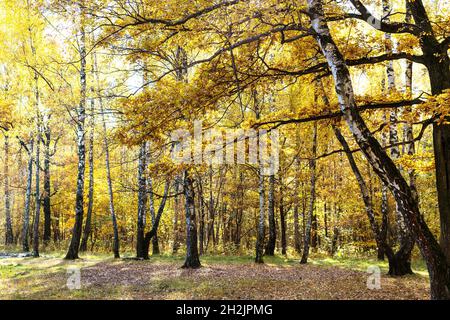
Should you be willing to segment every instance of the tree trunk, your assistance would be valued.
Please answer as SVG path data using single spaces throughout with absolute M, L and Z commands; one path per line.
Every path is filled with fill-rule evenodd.
M 266 248 L 265 254 L 269 256 L 273 256 L 275 252 L 276 238 L 275 212 L 275 198 L 274 194 L 275 186 L 275 178 L 274 174 L 269 176 L 268 209 L 269 231 L 269 236 Z
M 450 59 L 447 50 L 443 50 L 435 35 L 430 21 L 422 1 L 418 0 L 414 1 L 407 1 L 408 10 L 412 15 L 416 25 L 420 27 L 422 31 L 419 38 L 419 42 L 423 53 L 424 63 L 427 68 L 429 76 L 432 94 L 437 95 L 450 88 Z M 447 264 L 450 264 L 450 160 L 450 124 L 446 123 L 439 124 L 434 122 L 433 127 L 433 138 L 435 161 L 436 183 L 437 189 L 441 228 L 440 241 L 441 247 L 447 259 Z
M 387 155 L 379 143 L 370 132 L 357 110 L 350 74 L 341 53 L 332 38 L 324 16 L 322 0 L 308 0 L 308 5 L 312 27 L 316 33 L 316 38 L 331 70 L 335 83 L 335 88 L 343 115 L 356 141 L 377 174 L 388 187 L 393 194 L 399 210 L 402 214 L 407 226 L 415 235 L 418 246 L 426 262 L 430 276 L 431 299 L 450 299 L 450 271 L 446 262 L 446 258 L 438 243 L 429 229 L 419 211 L 417 203 L 412 195 L 411 190 L 392 160 Z
M 281 242 L 282 254 L 285 255 L 287 254 L 287 247 L 286 226 L 286 220 L 284 204 L 283 192 L 283 188 L 281 178 L 280 179 L 280 201 L 279 206 L 280 216 Z
M 195 197 L 192 179 L 186 169 L 184 172 L 184 184 L 185 203 L 186 221 L 186 258 L 182 268 L 197 268 L 201 267 L 198 251 L 197 244 L 197 230 L 195 210 Z
M 94 188 L 94 132 L 95 128 L 94 105 L 94 90 L 91 86 L 91 90 L 92 98 L 91 96 L 90 124 L 89 147 L 88 155 L 89 171 L 88 201 L 87 213 L 83 235 L 80 247 L 80 251 L 83 252 L 87 251 L 87 245 L 88 239 L 91 234 L 91 226 L 93 206 Z
M 146 142 L 141 144 L 139 151 L 138 176 L 138 206 L 137 229 L 136 254 L 136 258 L 141 258 L 143 259 L 146 255 L 144 248 L 145 226 L 145 221 L 146 205 L 147 199 L 145 170 L 146 166 L 146 148 L 147 150 Z
M 313 129 L 312 150 L 311 160 L 309 164 L 310 166 L 311 177 L 310 180 L 311 184 L 310 189 L 310 200 L 309 205 L 308 218 L 306 223 L 304 243 L 303 252 L 300 262 L 302 264 L 306 264 L 308 259 L 310 247 L 310 243 L 312 239 L 312 230 L 313 218 L 314 214 L 315 200 L 316 168 L 317 144 L 317 124 L 315 121 Z
M 5 137 L 4 148 L 4 152 L 5 156 L 4 161 L 4 184 L 5 206 L 5 228 L 6 232 L 5 239 L 5 245 L 12 245 L 14 242 L 14 237 L 12 224 L 11 213 L 11 197 L 9 187 L 9 137 L 5 132 L 4 137 Z
M 163 197 L 161 201 L 151 230 L 145 234 L 143 248 L 144 255 L 144 259 L 149 259 L 149 248 L 151 240 L 157 232 L 160 220 L 161 217 L 164 210 L 167 199 L 170 186 L 170 181 L 166 180 Z
M 44 145 L 45 149 L 44 154 L 44 189 L 43 200 L 44 222 L 44 229 L 43 240 L 46 245 L 50 242 L 51 238 L 51 226 L 52 223 L 51 218 L 51 192 L 50 169 L 50 165 L 51 153 L 50 149 L 51 137 L 51 132 L 50 127 L 48 122 L 44 128 L 44 134 L 45 138 Z
M 178 251 L 180 245 L 178 219 L 180 204 L 180 198 L 179 194 L 180 190 L 180 178 L 178 175 L 176 178 L 175 176 L 174 187 L 174 191 L 175 195 L 174 200 L 174 208 L 173 229 L 173 241 L 172 254 L 176 254 Z
M 41 134 L 40 115 L 38 111 L 37 116 L 37 125 L 36 152 L 35 161 L 36 165 L 35 180 L 35 212 L 33 228 L 33 257 L 39 257 L 39 234 L 40 212 L 41 197 L 40 188 L 40 146 Z
M 152 227 L 155 223 L 156 215 L 155 216 L 154 202 L 153 189 L 153 185 L 151 177 L 148 177 L 147 182 L 149 194 L 149 205 L 150 215 L 152 222 Z M 155 233 L 152 238 L 152 255 L 156 255 L 160 254 L 159 247 L 158 237 L 157 235 L 157 231 L 156 229 Z
M 412 236 L 406 226 L 402 215 L 396 206 L 397 227 L 398 229 L 399 240 L 402 252 L 398 255 L 394 261 L 388 257 L 389 261 L 395 263 L 392 266 L 393 273 L 389 274 L 399 275 L 410 274 L 413 272 L 410 267 L 411 253 L 413 246 L 413 241 Z M 396 108 L 390 112 L 389 139 L 390 144 L 394 146 L 390 148 L 391 153 L 391 157 L 394 161 L 400 158 L 400 150 L 397 145 L 399 140 L 398 137 L 397 122 L 398 118 Z M 386 69 L 387 79 L 388 79 L 387 94 L 390 95 L 394 94 L 396 90 L 395 79 L 395 74 L 393 66 L 393 61 L 389 61 Z M 389 15 L 391 11 L 391 6 L 388 0 L 383 0 L 383 13 L 385 23 L 390 23 Z M 392 45 L 391 34 L 387 33 L 385 34 L 386 54 L 393 54 Z M 399 265 L 399 268 L 394 268 L 394 265 Z M 405 274 L 401 272 L 405 270 Z
M 118 228 L 117 221 L 114 204 L 113 191 L 110 166 L 109 143 L 108 141 L 106 123 L 104 110 L 103 105 L 103 101 L 99 93 L 99 103 L 100 111 L 102 119 L 103 133 L 103 138 L 105 155 L 105 159 L 106 175 L 108 188 L 109 202 L 109 206 L 110 212 L 113 228 L 113 253 L 115 258 L 120 258 L 120 245 Z M 96 80 L 98 85 L 100 84 L 98 72 L 97 59 L 96 53 L 93 54 L 94 66 L 94 72 L 96 76 Z
M 23 219 L 22 236 L 22 247 L 24 252 L 29 252 L 29 242 L 28 238 L 29 236 L 30 214 L 31 197 L 32 181 L 32 177 L 34 157 L 33 153 L 34 141 L 35 140 L 31 139 L 28 149 L 27 149 L 29 157 L 28 163 L 27 176 L 27 182 L 25 198 L 25 202 Z
M 68 251 L 65 258 L 71 260 L 79 258 L 78 254 L 80 245 L 82 229 L 84 209 L 84 193 L 85 171 L 86 162 L 85 129 L 86 107 L 86 44 L 84 24 L 84 9 L 82 9 L 80 31 L 81 32 L 80 47 L 80 102 L 77 111 L 76 128 L 78 160 L 78 167 L 76 192 L 75 207 L 75 222 L 72 231 L 72 236 Z
M 203 255 L 204 251 L 204 245 L 205 225 L 205 213 L 204 206 L 203 191 L 203 187 L 201 179 L 201 177 L 199 177 L 198 182 L 198 196 L 197 194 L 198 202 L 198 206 L 200 211 L 199 232 L 199 255 Z

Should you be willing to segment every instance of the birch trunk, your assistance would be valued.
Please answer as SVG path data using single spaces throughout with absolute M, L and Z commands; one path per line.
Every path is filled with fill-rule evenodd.
M 30 215 L 31 194 L 32 182 L 32 177 L 34 157 L 33 153 L 34 145 L 34 141 L 35 140 L 31 139 L 29 146 L 27 150 L 29 156 L 27 174 L 27 182 L 25 198 L 25 202 L 23 219 L 22 234 L 22 248 L 24 252 L 29 252 L 29 238 L 28 240 L 29 235 Z
M 71 260 L 80 258 L 78 256 L 81 238 L 84 210 L 84 194 L 85 172 L 86 162 L 85 129 L 86 107 L 86 41 L 84 25 L 84 8 L 80 3 L 81 18 L 80 31 L 81 35 L 80 44 L 80 100 L 79 105 L 76 111 L 77 116 L 76 123 L 77 148 L 78 158 L 78 165 L 75 206 L 75 222 L 72 231 L 72 236 L 68 251 L 65 258 Z
M 322 0 L 308 0 L 308 5 L 312 27 L 316 33 L 316 38 L 331 70 L 335 83 L 335 88 L 343 115 L 356 141 L 377 174 L 393 193 L 397 206 L 403 217 L 409 230 L 415 234 L 418 246 L 427 264 L 430 277 L 431 299 L 450 299 L 450 271 L 446 262 L 446 258 L 438 243 L 429 229 L 419 211 L 417 203 L 412 195 L 411 190 L 392 160 L 387 155 L 379 143 L 370 132 L 357 110 L 350 74 L 343 57 L 332 38 L 324 16 Z
M 147 194 L 146 190 L 147 188 L 145 175 L 146 161 L 146 152 L 147 146 L 146 142 L 141 144 L 139 151 L 138 170 L 138 207 L 137 230 L 136 255 L 137 258 L 144 258 L 145 256 L 144 246 L 145 228 L 145 217 L 147 198 Z
M 94 100 L 94 89 L 95 88 L 91 87 L 91 95 L 92 95 L 90 103 L 90 121 L 89 148 L 88 152 L 89 174 L 88 197 L 88 204 L 87 213 L 83 235 L 80 247 L 80 251 L 83 252 L 87 251 L 87 245 L 88 239 L 91 233 L 91 227 L 93 206 L 94 188 L 94 142 L 95 120 L 94 109 L 95 105 Z
M 4 161 L 4 185 L 5 207 L 5 228 L 6 232 L 5 239 L 5 245 L 12 245 L 14 242 L 14 237 L 12 224 L 11 213 L 11 196 L 9 186 L 9 137 L 5 132 L 4 136 L 5 140 L 4 145 L 4 152 L 5 156 Z
M 50 165 L 51 153 L 50 149 L 51 137 L 51 132 L 50 127 L 48 121 L 44 127 L 44 131 L 43 133 L 45 137 L 44 144 L 45 149 L 44 154 L 44 186 L 43 201 L 44 223 L 44 229 L 43 240 L 46 245 L 50 242 L 51 238 L 51 223 L 52 225 L 51 216 L 51 190 L 50 169 Z

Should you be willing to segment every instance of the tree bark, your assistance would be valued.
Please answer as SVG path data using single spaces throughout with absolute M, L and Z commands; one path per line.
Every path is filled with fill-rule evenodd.
M 51 238 L 51 223 L 52 225 L 51 216 L 51 190 L 50 169 L 50 165 L 51 153 L 50 149 L 51 137 L 51 132 L 48 120 L 44 127 L 44 131 L 43 133 L 45 137 L 44 144 L 45 149 L 44 154 L 44 188 L 43 201 L 44 223 L 44 229 L 43 240 L 46 245 L 50 242 Z
M 72 236 L 68 251 L 65 258 L 71 260 L 80 258 L 78 256 L 81 238 L 84 210 L 84 192 L 85 172 L 86 162 L 85 129 L 86 107 L 86 44 L 84 24 L 84 9 L 80 3 L 81 16 L 80 33 L 81 31 L 80 48 L 80 101 L 77 110 L 76 129 L 78 161 L 78 165 L 75 207 L 75 222 L 72 231 Z
M 412 270 L 410 266 L 411 254 L 414 244 L 412 237 L 409 231 L 406 227 L 403 217 L 396 205 L 397 228 L 399 236 L 400 250 L 396 256 L 395 261 L 391 258 L 388 257 L 390 264 L 390 274 L 396 275 L 413 274 Z M 397 144 L 399 140 L 398 137 L 397 122 L 398 118 L 396 109 L 394 109 L 390 112 L 389 127 L 389 143 L 394 146 L 390 149 L 391 153 L 391 157 L 394 161 L 400 158 L 400 150 Z M 387 94 L 392 95 L 396 91 L 395 78 L 395 74 L 393 65 L 393 61 L 389 61 L 386 70 L 387 80 L 388 78 Z M 383 0 L 383 11 L 384 21 L 388 24 L 390 21 L 389 15 L 391 11 L 391 6 L 388 0 Z M 391 34 L 387 33 L 385 34 L 386 54 L 393 54 Z
M 266 247 L 265 254 L 269 256 L 273 256 L 275 252 L 276 240 L 276 235 L 275 212 L 275 176 L 270 174 L 269 179 L 268 202 L 268 209 L 269 231 L 269 236 L 268 241 Z
M 146 142 L 141 144 L 139 151 L 138 170 L 138 206 L 137 229 L 136 254 L 136 258 L 144 258 L 146 254 L 144 248 L 145 226 L 145 216 L 146 210 L 147 194 L 146 189 L 147 189 L 145 173 L 146 163 L 146 148 L 147 150 Z
M 173 239 L 172 254 L 176 254 L 178 251 L 180 244 L 179 225 L 178 220 L 180 204 L 180 198 L 179 194 L 180 190 L 180 178 L 178 175 L 176 178 L 175 176 L 174 187 L 174 191 L 175 195 L 174 200 L 174 208 L 173 229 Z
M 151 240 L 156 233 L 158 228 L 161 217 L 163 213 L 168 196 L 168 194 L 170 186 L 170 181 L 166 180 L 163 197 L 161 201 L 151 230 L 145 234 L 144 241 L 143 249 L 144 253 L 144 259 L 149 259 L 149 248 Z
M 197 242 L 197 230 L 195 210 L 195 197 L 192 178 L 190 177 L 189 173 L 186 169 L 184 172 L 184 181 L 183 185 L 184 187 L 185 201 L 186 223 L 186 258 L 182 268 L 188 268 L 192 269 L 201 267 L 198 251 Z
M 150 215 L 152 223 L 152 227 L 155 223 L 156 218 L 154 205 L 153 184 L 150 175 L 147 179 L 147 183 L 149 194 L 149 205 Z M 156 229 L 155 233 L 152 238 L 152 255 L 156 255 L 160 254 L 158 237 Z
M 89 171 L 88 199 L 88 204 L 87 213 L 83 235 L 80 247 L 80 251 L 83 252 L 87 251 L 87 244 L 89 237 L 91 234 L 91 226 L 93 206 L 94 188 L 94 131 L 95 126 L 94 105 L 95 107 L 94 98 L 94 89 L 95 88 L 91 87 L 91 95 L 90 122 L 89 147 L 88 155 Z M 94 69 L 94 66 L 91 68 Z
M 256 228 L 257 230 L 256 248 L 255 263 L 264 263 L 263 259 L 263 255 L 265 234 L 265 184 L 263 172 L 263 165 L 261 153 L 261 148 L 259 148 L 258 157 L 258 165 L 257 169 L 259 182 L 258 181 L 259 203 L 259 220 Z M 257 94 L 256 89 L 253 93 L 254 96 L 256 119 L 260 119 L 260 112 L 258 108 L 257 102 Z M 259 135 L 257 140 L 258 147 L 260 146 Z
M 450 271 L 446 262 L 446 258 L 438 243 L 429 229 L 420 213 L 416 202 L 407 183 L 395 165 L 369 130 L 357 109 L 350 74 L 343 57 L 332 38 L 324 16 L 322 0 L 307 0 L 312 27 L 316 33 L 316 38 L 331 70 L 335 83 L 335 88 L 343 115 L 356 141 L 377 174 L 388 187 L 393 194 L 399 210 L 402 214 L 408 228 L 415 234 L 417 243 L 427 265 L 430 276 L 431 299 L 450 299 Z
M 9 188 L 9 137 L 5 132 L 4 137 L 5 138 L 4 145 L 4 152 L 5 156 L 4 161 L 4 184 L 5 206 L 5 228 L 6 232 L 5 239 L 5 245 L 12 245 L 14 242 L 14 237 L 12 224 L 11 213 L 11 196 Z
M 280 179 L 280 198 L 279 203 L 280 219 L 281 239 L 281 246 L 282 254 L 285 255 L 287 254 L 287 247 L 286 226 L 286 214 L 284 206 L 283 189 L 281 178 Z
M 314 212 L 315 203 L 315 199 L 316 193 L 315 194 L 316 174 L 316 167 L 317 145 L 317 123 L 315 122 L 313 127 L 312 148 L 312 153 L 311 158 L 309 163 L 311 176 L 310 181 L 310 197 L 308 214 L 308 218 L 306 223 L 304 243 L 303 252 L 300 262 L 302 264 L 306 264 L 309 256 L 310 245 L 312 238 L 312 228 Z
M 35 178 L 35 213 L 33 227 L 33 257 L 39 257 L 39 234 L 40 212 L 41 197 L 40 188 L 40 147 L 41 133 L 40 114 L 41 113 L 37 112 L 37 117 L 36 121 L 37 121 L 36 153 L 35 160 L 36 165 Z
M 22 234 L 22 248 L 24 252 L 29 252 L 29 242 L 28 238 L 29 236 L 30 214 L 31 195 L 32 183 L 32 177 L 34 157 L 33 153 L 34 143 L 34 139 L 31 139 L 29 146 L 27 150 L 29 158 L 27 168 L 28 166 L 27 173 L 27 182 L 25 198 L 25 202 L 23 219 Z

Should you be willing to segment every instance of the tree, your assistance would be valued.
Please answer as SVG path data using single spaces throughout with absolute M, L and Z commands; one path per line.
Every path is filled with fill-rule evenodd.
M 76 112 L 77 118 L 75 119 L 76 123 L 77 150 L 78 156 L 78 162 L 77 185 L 75 205 L 75 222 L 72 231 L 72 236 L 69 248 L 65 258 L 70 260 L 79 259 L 78 255 L 82 233 L 82 229 L 84 208 L 84 190 L 86 157 L 85 134 L 86 102 L 86 39 L 84 21 L 84 12 L 83 5 L 80 3 L 80 15 L 81 19 L 80 24 L 80 46 L 79 50 L 80 58 L 80 70 L 79 74 L 80 82 L 80 101 Z
M 437 242 L 420 214 L 417 204 L 408 185 L 393 162 L 382 149 L 378 141 L 374 139 L 360 115 L 356 107 L 352 84 L 349 72 L 342 55 L 334 42 L 324 17 L 322 1 L 318 0 L 308 0 L 308 6 L 311 17 L 311 23 L 317 35 L 316 37 L 331 70 L 335 81 L 335 87 L 339 100 L 343 116 L 352 132 L 355 139 L 375 171 L 394 195 L 398 208 L 410 230 L 414 232 L 418 246 L 427 263 L 430 275 L 431 295 L 432 299 L 446 299 L 450 298 L 448 294 L 450 282 L 448 268 L 445 257 Z

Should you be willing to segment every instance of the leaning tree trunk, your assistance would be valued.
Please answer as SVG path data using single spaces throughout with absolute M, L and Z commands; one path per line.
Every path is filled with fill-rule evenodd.
M 149 195 L 149 206 L 150 216 L 152 224 L 152 226 L 155 225 L 156 217 L 154 203 L 153 187 L 153 183 L 151 177 L 149 176 L 147 180 L 148 189 Z M 158 237 L 157 232 L 157 230 L 155 230 L 155 234 L 152 238 L 152 255 L 156 255 L 160 254 Z
M 382 248 L 382 252 L 385 253 L 388 258 L 389 266 L 389 275 L 399 276 L 412 273 L 409 256 L 412 248 L 411 242 L 406 242 L 402 244 L 398 252 L 394 253 L 393 249 L 388 244 L 382 234 L 382 231 L 379 227 L 374 214 L 373 206 L 367 186 L 352 154 L 349 146 L 343 135 L 337 127 L 333 125 L 333 129 L 338 140 L 341 144 L 350 164 L 352 171 L 354 174 L 358 183 L 365 207 L 372 231 L 375 237 L 378 248 Z
M 304 243 L 303 251 L 302 256 L 300 262 L 302 264 L 306 264 L 308 259 L 310 247 L 312 226 L 313 220 L 316 192 L 315 194 L 316 174 L 316 167 L 317 145 L 317 124 L 315 121 L 313 129 L 312 150 L 311 159 L 309 164 L 310 166 L 311 177 L 310 180 L 311 185 L 310 188 L 310 198 L 309 205 L 308 218 L 306 223 Z
M 316 38 L 331 70 L 335 83 L 335 88 L 343 115 L 357 143 L 377 174 L 388 187 L 393 194 L 399 210 L 402 214 L 408 229 L 414 233 L 419 248 L 427 264 L 430 278 L 431 299 L 450 299 L 450 270 L 444 254 L 420 213 L 416 202 L 407 183 L 394 163 L 389 157 L 367 127 L 364 121 L 358 112 L 349 71 L 342 55 L 331 36 L 324 14 L 322 0 L 308 0 L 308 5 L 312 27 L 316 34 Z
M 171 181 L 167 180 L 166 181 L 164 189 L 164 193 L 153 224 L 151 230 L 145 234 L 143 245 L 144 259 L 149 259 L 149 248 L 151 239 L 157 234 L 157 232 L 161 217 L 163 213 L 168 196 L 168 194 L 170 186 L 170 182 Z
M 186 223 L 186 258 L 182 268 L 198 268 L 202 265 L 200 263 L 197 245 L 197 230 L 195 210 L 195 198 L 192 178 L 190 176 L 186 169 L 184 172 L 184 187 L 185 201 Z
M 14 239 L 12 223 L 11 214 L 11 197 L 9 187 L 9 136 L 5 133 L 4 151 L 5 155 L 4 162 L 4 185 L 5 207 L 5 228 L 6 232 L 5 239 L 5 244 L 10 245 L 14 243 Z

